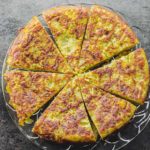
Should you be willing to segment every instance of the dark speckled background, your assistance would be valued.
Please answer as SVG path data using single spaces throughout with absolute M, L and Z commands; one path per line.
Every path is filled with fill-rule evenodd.
M 146 40 L 146 44 L 145 48 L 150 50 L 150 0 L 112 0 L 114 1 L 106 0 L 105 1 L 101 0 L 81 1 L 82 0 L 75 1 L 77 0 L 62 0 L 58 1 L 52 0 L 0 0 L 0 74 L 1 72 L 2 64 L 7 50 L 11 42 L 15 36 L 17 29 L 24 25 L 32 16 L 38 14 L 43 10 L 52 6 L 63 3 L 73 3 L 78 2 L 97 3 L 105 5 L 111 7 L 124 13 L 131 17 L 135 20 L 135 24 L 144 30 L 146 36 L 147 36 Z M 10 118 L 6 110 L 4 103 L 1 88 L 0 90 L 0 150 L 38 150 L 38 148 L 28 141 L 19 131 Z M 145 130 L 132 142 L 122 150 L 150 150 L 150 123 Z

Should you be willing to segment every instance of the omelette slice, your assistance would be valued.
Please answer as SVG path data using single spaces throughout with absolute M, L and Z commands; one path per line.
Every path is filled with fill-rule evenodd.
M 57 72 L 66 73 L 71 72 L 70 66 L 68 65 L 66 61 L 61 54 L 50 37 L 46 31 L 42 26 L 37 17 L 33 17 L 26 26 L 22 29 L 21 30 L 15 40 L 12 44 L 9 50 L 7 62 L 9 66 L 13 68 L 17 68 L 29 70 L 33 70 L 38 71 L 36 70 L 44 71 Z
M 143 104 L 147 95 L 149 84 L 149 68 L 146 56 L 143 48 L 135 50 L 127 55 L 112 61 L 111 63 L 95 70 L 80 76 L 87 78 L 88 82 L 92 82 L 96 85 L 98 85 L 104 90 L 114 94 L 122 97 L 138 104 Z
M 133 116 L 136 109 L 136 108 L 134 105 L 127 101 L 110 94 L 110 93 L 105 92 L 99 88 L 99 86 L 92 85 L 92 84 L 86 81 L 82 80 L 80 85 L 81 87 L 81 91 L 86 107 L 91 118 L 98 131 L 101 138 L 103 139 L 122 127 L 127 123 L 128 123 Z
M 51 31 L 59 48 L 59 49 L 63 55 L 67 60 L 71 67 L 73 68 L 77 67 L 80 53 L 82 43 L 88 19 L 88 14 L 89 8 L 80 6 L 58 6 L 60 7 L 55 7 L 43 12 L 43 16 Z
M 137 44 L 139 43 L 139 42 L 135 34 L 131 29 L 119 15 L 103 7 L 97 5 L 93 5 L 90 11 L 90 15 L 88 23 L 84 41 L 83 42 L 80 58 L 79 64 L 80 72 L 83 72 L 109 59 L 123 51 L 127 50 L 133 47 Z
M 72 143 L 81 142 L 92 142 L 96 141 L 96 133 L 93 132 L 92 128 L 87 115 L 81 95 L 79 88 L 74 81 L 69 82 L 65 87 L 57 96 L 50 105 L 44 112 L 35 124 L 33 129 L 31 130 L 42 138 L 43 138 L 61 143 L 64 142 L 74 142 Z
M 19 125 L 23 126 L 26 121 L 28 121 L 31 116 L 52 98 L 62 89 L 71 78 L 73 76 L 70 74 L 59 74 L 53 73 L 37 72 L 13 70 L 9 71 L 4 74 L 4 80 L 5 78 L 7 84 L 6 89 L 8 93 L 10 98 L 9 103 L 16 111 L 19 122 Z

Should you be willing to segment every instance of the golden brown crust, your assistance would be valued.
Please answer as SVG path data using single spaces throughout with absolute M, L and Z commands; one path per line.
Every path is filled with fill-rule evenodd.
M 111 63 L 86 74 L 85 73 L 84 79 L 85 77 L 89 80 L 92 80 L 89 82 L 93 82 L 97 84 L 103 89 L 107 91 L 115 94 L 139 104 L 143 104 L 147 95 L 148 88 L 149 82 L 149 68 L 146 56 L 144 50 L 145 49 L 138 49 L 129 54 L 111 62 Z
M 90 10 L 86 7 L 78 6 L 62 6 L 58 7 L 55 7 L 46 11 L 43 12 L 43 16 L 53 34 L 57 44 L 61 52 L 67 60 L 73 69 L 76 67 L 77 67 L 80 53 L 82 42 L 86 26 L 88 18 L 88 10 Z
M 55 45 L 52 40 L 42 26 L 37 17 L 33 17 L 27 25 L 20 31 L 12 45 L 9 50 L 7 64 L 13 68 L 18 68 L 30 70 L 50 71 L 51 72 L 59 72 L 64 73 L 71 72 L 71 70 L 67 63 Z
M 41 108 L 44 104 L 50 100 L 55 94 L 61 90 L 70 79 L 73 75 L 65 74 L 46 73 L 44 72 L 34 72 L 20 71 L 14 70 L 5 73 L 4 77 L 7 83 L 6 89 L 8 93 L 10 98 L 9 102 L 12 107 L 16 110 L 20 125 L 24 125 L 25 121 L 29 118 L 31 117 L 31 115 Z
M 79 63 L 79 68 L 82 70 L 79 72 L 83 72 L 96 65 L 103 62 L 104 61 L 123 51 L 131 48 L 135 46 L 138 42 L 138 40 L 135 34 L 125 22 L 122 18 L 115 13 L 107 9 L 97 5 L 95 5 L 91 7 L 90 13 L 90 17 L 88 23 L 84 41 L 83 44 L 81 52 L 81 57 Z
M 65 141 L 74 142 L 94 142 L 96 139 L 93 132 L 89 121 L 87 116 L 79 89 L 74 82 L 75 81 L 70 81 L 67 85 L 59 94 L 45 111 L 40 118 L 36 123 L 33 129 L 33 132 L 39 135 L 40 137 L 55 141 L 60 143 Z
M 98 131 L 102 139 L 109 135 L 113 132 L 117 130 L 126 124 L 133 116 L 136 109 L 136 107 L 130 103 L 122 99 L 105 92 L 101 90 L 99 86 L 95 86 L 84 80 L 83 80 L 81 84 L 80 83 L 82 95 L 86 106 L 90 116 Z

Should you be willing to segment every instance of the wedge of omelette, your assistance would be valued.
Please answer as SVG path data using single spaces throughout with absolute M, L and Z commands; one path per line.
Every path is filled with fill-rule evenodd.
M 60 7 L 55 7 L 43 12 L 43 16 L 51 31 L 59 48 L 59 49 L 63 55 L 67 60 L 70 65 L 73 69 L 77 67 L 80 53 L 82 43 L 86 27 L 88 19 L 88 14 L 89 8 L 80 6 L 58 6 Z
M 37 71 L 38 70 L 43 71 L 58 72 L 65 73 L 72 72 L 71 68 L 69 66 L 66 61 L 61 54 L 48 34 L 41 24 L 36 16 L 35 15 L 23 29 L 21 29 L 16 38 L 9 49 L 7 62 L 9 66 L 13 68 L 17 68 L 29 70 L 33 70 Z
M 43 138 L 61 143 L 64 142 L 74 142 L 72 143 L 81 142 L 79 143 L 86 142 L 92 142 L 96 141 L 96 140 L 97 135 L 93 131 L 86 112 L 79 88 L 76 84 L 74 80 L 72 80 L 63 89 L 52 102 L 49 107 L 48 107 L 37 121 L 34 126 L 32 130 L 33 132 Z
M 103 139 L 112 133 L 116 131 L 122 127 L 127 123 L 128 123 L 133 116 L 135 112 L 136 108 L 134 105 L 127 101 L 123 99 L 117 97 L 101 90 L 99 86 L 94 85 L 85 80 L 82 80 L 80 83 L 81 92 L 86 106 L 88 112 L 93 122 L 96 127 L 101 138 Z
M 86 78 L 86 80 L 97 85 L 98 85 L 104 90 L 122 97 L 138 104 L 143 104 L 147 95 L 149 84 L 149 68 L 146 56 L 143 48 L 135 50 L 127 55 L 123 56 L 122 57 L 112 61 L 111 63 L 95 70 L 84 74 L 85 75 L 81 75 L 80 74 L 81 78 Z
M 4 74 L 4 80 L 5 78 L 7 84 L 6 86 L 6 90 L 9 95 L 10 101 L 9 99 L 9 103 L 16 111 L 19 122 L 19 125 L 23 126 L 26 121 L 38 110 L 54 96 L 65 86 L 72 76 L 71 74 L 59 74 L 53 73 L 39 72 L 23 71 L 15 70 L 11 70 L 13 71 L 9 71 Z
M 95 5 L 93 5 L 90 10 L 90 15 L 85 36 L 82 47 L 79 64 L 78 68 L 80 68 L 80 72 L 83 72 L 107 60 L 120 53 L 121 52 L 131 48 L 135 46 L 139 42 L 135 34 L 131 29 L 120 16 L 116 13 L 101 6 Z

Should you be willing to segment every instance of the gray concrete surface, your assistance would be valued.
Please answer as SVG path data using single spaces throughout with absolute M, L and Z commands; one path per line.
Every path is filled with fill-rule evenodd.
M 112 1 L 108 0 L 102 1 L 104 0 L 93 0 L 89 1 L 79 0 L 78 1 L 74 0 L 61 0 L 57 1 L 53 0 L 0 0 L 0 74 L 1 72 L 2 64 L 7 50 L 12 40 L 15 36 L 17 29 L 24 25 L 32 16 L 38 14 L 43 10 L 52 6 L 63 3 L 73 3 L 78 2 L 99 3 L 111 7 L 124 13 L 131 17 L 135 20 L 135 24 L 140 27 L 144 30 L 145 34 L 148 38 L 146 40 L 146 46 L 145 48 L 150 50 L 150 0 L 114 0 Z M 5 107 L 1 90 L 0 91 L 0 150 L 38 150 L 38 148 L 28 141 L 18 130 L 13 123 L 8 114 Z M 122 150 L 150 150 L 150 123 L 142 134 L 141 134 L 132 142 Z

